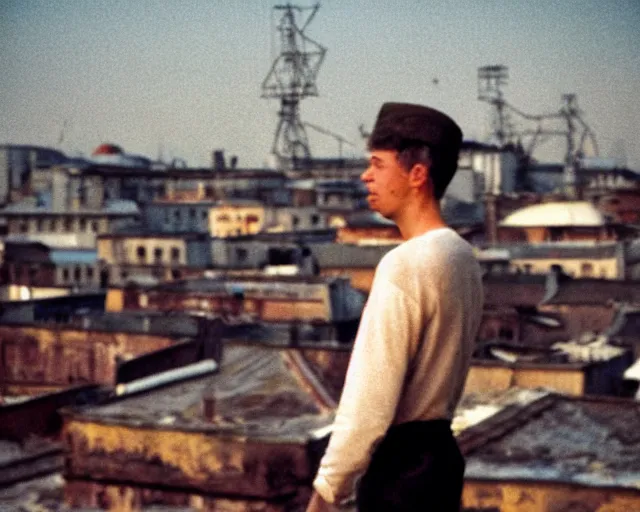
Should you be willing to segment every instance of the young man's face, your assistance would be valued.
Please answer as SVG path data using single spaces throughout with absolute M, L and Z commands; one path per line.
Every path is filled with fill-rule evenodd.
M 367 200 L 371 209 L 378 212 L 385 217 L 393 220 L 404 205 L 409 193 L 409 172 L 398 162 L 397 157 L 398 152 L 394 150 L 371 150 L 369 158 L 369 166 L 361 176 L 361 180 L 366 185 L 368 192 Z

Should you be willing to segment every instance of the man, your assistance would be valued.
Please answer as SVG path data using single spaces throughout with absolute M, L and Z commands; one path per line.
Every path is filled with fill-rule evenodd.
M 369 297 L 361 319 L 330 441 L 314 482 L 314 492 L 306 512 L 332 510 L 355 497 L 359 512 L 380 511 L 459 511 L 465 463 L 451 432 L 450 422 L 463 389 L 482 312 L 483 295 L 480 269 L 470 245 L 444 224 L 439 203 L 456 170 L 462 132 L 455 122 L 441 112 L 420 105 L 388 103 L 382 106 L 369 141 L 369 166 L 361 177 L 367 188 L 369 207 L 396 223 L 405 241 L 383 257 L 378 265 Z

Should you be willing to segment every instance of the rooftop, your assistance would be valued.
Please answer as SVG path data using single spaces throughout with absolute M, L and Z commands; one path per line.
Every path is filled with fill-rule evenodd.
M 575 201 L 573 202 L 552 202 L 532 205 L 518 210 L 506 217 L 499 225 L 503 227 L 537 227 L 541 226 L 550 227 L 564 227 L 568 226 L 581 227 L 595 227 L 604 226 L 606 223 L 605 216 L 590 203 L 585 201 Z
M 629 400 L 596 398 L 572 398 L 552 393 L 526 404 L 510 405 L 489 418 L 464 431 L 458 438 L 467 460 L 465 479 L 509 481 L 543 481 L 593 487 L 611 487 L 640 489 L 640 436 L 637 427 L 640 416 L 640 403 Z
M 119 398 L 103 405 L 86 407 L 67 413 L 82 420 L 108 424 L 199 432 L 268 441 L 285 441 L 306 443 L 314 431 L 327 426 L 330 421 L 330 412 L 336 404 L 313 377 L 308 366 L 295 350 L 264 347 L 248 344 L 230 342 L 225 348 L 223 361 L 218 372 L 191 380 L 179 382 L 158 389 Z M 200 410 L 204 397 L 211 397 L 215 403 L 215 418 L 205 418 Z

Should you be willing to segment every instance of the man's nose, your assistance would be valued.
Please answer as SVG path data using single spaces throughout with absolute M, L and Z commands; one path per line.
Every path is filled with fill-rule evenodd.
M 365 170 L 360 176 L 361 181 L 367 183 L 369 180 L 370 182 L 370 166 L 365 169 Z

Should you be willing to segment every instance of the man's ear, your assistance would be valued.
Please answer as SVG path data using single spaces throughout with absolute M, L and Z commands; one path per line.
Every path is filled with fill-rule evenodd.
M 429 168 L 423 163 L 416 163 L 412 168 L 410 174 L 410 185 L 417 187 L 421 187 L 425 186 L 428 181 L 429 177 Z

